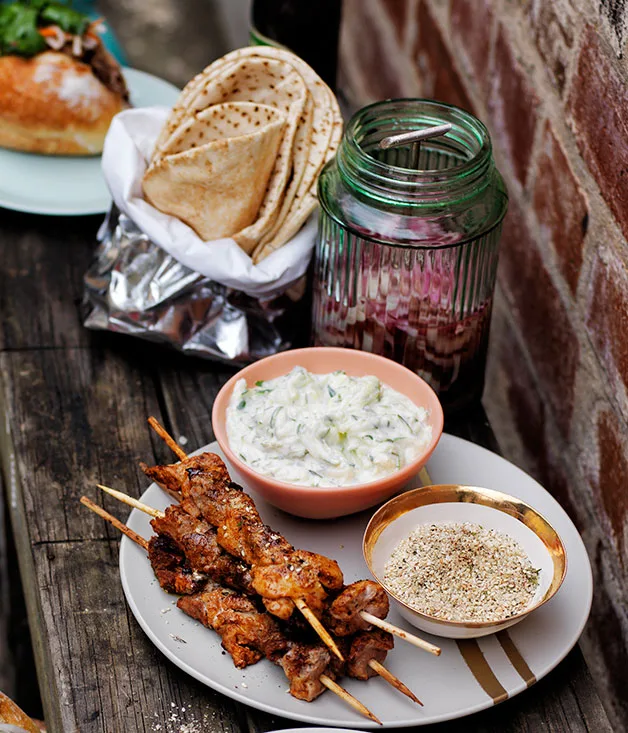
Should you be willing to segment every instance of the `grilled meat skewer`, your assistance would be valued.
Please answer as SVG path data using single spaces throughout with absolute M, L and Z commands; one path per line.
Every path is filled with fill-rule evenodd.
M 341 648 L 345 657 L 345 663 L 344 670 L 346 675 L 352 678 L 360 680 L 366 680 L 378 674 L 375 667 L 370 663 L 374 661 L 381 664 L 386 658 L 388 652 L 394 648 L 394 637 L 389 633 L 376 629 L 356 633 L 353 637 L 340 640 Z
M 330 652 L 322 643 L 310 644 L 290 640 L 283 634 L 278 625 L 268 613 L 259 611 L 251 600 L 245 596 L 209 581 L 205 589 L 199 593 L 180 597 L 176 605 L 188 615 L 218 632 L 222 639 L 222 644 L 232 657 L 236 667 L 243 668 L 265 657 L 283 669 L 290 683 L 290 692 L 294 697 L 310 702 L 326 690 L 319 677 L 325 674 L 334 679 L 336 675 Z
M 325 607 L 328 593 L 323 588 L 340 590 L 337 564 L 320 555 L 301 550 L 296 550 L 282 537 L 263 524 L 252 499 L 231 481 L 226 468 L 220 458 L 212 454 L 203 454 L 171 466 L 143 467 L 146 474 L 183 498 L 182 505 L 187 513 L 207 520 L 217 528 L 217 541 L 226 550 L 251 564 L 249 587 L 240 586 L 250 592 L 250 587 L 262 595 L 268 610 L 283 619 L 288 619 L 292 612 L 292 603 L 286 604 L 287 599 L 307 596 L 306 602 L 320 614 Z M 371 627 L 359 617 L 358 610 L 367 610 L 377 616 L 384 611 L 388 613 L 388 600 L 384 591 L 375 583 L 365 580 L 360 590 L 365 597 L 356 605 L 358 596 L 357 587 L 351 590 L 351 603 L 346 595 L 331 604 L 328 617 L 340 636 Z M 183 523 L 182 512 L 168 518 Z M 255 561 L 261 557 L 264 564 L 260 566 Z M 293 582 L 296 576 L 298 584 L 296 588 Z
M 168 592 L 183 596 L 177 602 L 178 608 L 207 627 L 215 630 L 222 637 L 222 646 L 231 656 L 237 668 L 244 668 L 265 657 L 282 667 L 291 684 L 290 691 L 297 699 L 312 700 L 325 690 L 318 678 L 331 664 L 334 676 L 343 673 L 352 678 L 366 680 L 377 674 L 368 663 L 373 659 L 381 663 L 394 645 L 393 636 L 383 631 L 360 632 L 352 639 L 342 639 L 342 648 L 346 661 L 344 666 L 332 658 L 327 648 L 321 643 L 313 644 L 293 641 L 285 636 L 269 614 L 260 612 L 251 600 L 208 579 L 206 575 L 192 570 L 174 542 L 166 536 L 154 535 L 148 542 L 149 560 L 161 587 Z
M 203 589 L 192 595 L 180 596 L 176 606 L 208 628 L 214 629 L 221 637 L 223 648 L 232 656 L 235 666 L 240 669 L 255 663 L 264 657 L 276 662 L 288 651 L 290 644 L 270 615 L 258 610 L 254 603 L 248 597 L 208 579 Z
M 361 714 L 381 725 L 381 721 L 365 706 L 325 673 L 317 675 L 318 684 L 314 677 L 320 666 L 315 663 L 317 658 L 321 659 L 320 654 L 316 654 L 314 659 L 308 659 L 307 650 L 292 642 L 283 656 L 277 651 L 277 661 L 287 659 L 282 666 L 291 683 L 290 687 L 305 700 L 308 695 L 320 694 L 317 686 L 322 685 L 340 697 Z M 250 600 L 213 582 L 211 588 L 205 589 L 208 595 L 204 598 L 205 604 L 210 603 L 213 610 L 213 623 L 221 627 L 223 643 L 227 642 L 232 647 L 238 661 L 242 666 L 247 659 L 254 659 L 257 650 L 251 642 L 255 640 L 255 629 L 261 628 L 250 622 L 243 625 L 248 634 L 238 635 L 238 607 Z M 118 529 L 142 548 L 149 550 L 149 542 L 85 496 L 81 496 L 81 503 Z M 162 553 L 167 552 L 167 538 L 165 542 L 155 547 L 152 556 L 162 565 L 166 564 Z M 169 572 L 185 572 L 186 568 L 180 564 L 181 557 L 176 555 L 169 568 Z M 250 607 L 239 608 L 240 612 L 250 617 Z M 162 575 L 161 579 L 169 583 L 173 582 L 171 577 Z M 275 626 L 275 621 L 266 614 L 262 614 Z M 277 636 L 277 647 L 281 646 L 284 642 Z M 328 649 L 321 647 L 330 660 Z M 330 667 L 328 671 L 335 675 L 334 669 Z M 205 620 L 210 621 L 208 613 Z
M 290 683 L 290 693 L 296 698 L 310 702 L 325 691 L 325 678 L 333 679 L 344 674 L 364 681 L 377 673 L 368 665 L 371 659 L 381 662 L 394 643 L 391 635 L 377 630 L 374 635 L 362 632 L 344 646 L 346 663 L 339 662 L 321 642 L 307 643 L 291 640 L 282 634 L 279 626 L 268 613 L 258 611 L 251 600 L 241 594 L 222 588 L 210 581 L 205 591 L 189 596 L 182 596 L 176 604 L 179 608 L 208 627 L 217 631 L 222 637 L 224 647 L 231 655 L 237 667 L 242 668 L 265 657 L 282 668 Z
M 312 701 L 326 689 L 320 680 L 321 674 L 326 673 L 333 679 L 341 670 L 339 666 L 332 665 L 332 656 L 323 644 L 310 644 L 296 641 L 287 637 L 268 613 L 260 612 L 251 599 L 210 579 L 206 575 L 192 571 L 174 542 L 166 536 L 154 535 L 148 543 L 149 560 L 161 587 L 168 592 L 180 595 L 177 605 L 183 612 L 219 634 L 224 648 L 231 656 L 235 666 L 241 669 L 253 664 L 265 657 L 283 668 L 290 683 L 290 692 L 299 699 Z M 364 667 L 363 660 L 353 662 L 356 669 Z
M 185 556 L 173 542 L 165 536 L 155 535 L 149 540 L 147 550 L 149 559 L 153 570 L 161 587 L 169 593 L 180 595 L 187 595 L 199 592 L 204 586 L 207 580 L 207 575 L 191 569 L 187 563 Z
M 239 557 L 251 566 L 252 587 L 267 600 L 265 604 L 270 612 L 284 619 L 288 619 L 293 610 L 293 601 L 300 599 L 319 617 L 326 606 L 327 590 L 339 590 L 343 584 L 342 574 L 336 562 L 323 556 L 294 549 L 287 540 L 263 523 L 252 499 L 241 488 L 232 482 L 223 461 L 216 454 L 206 453 L 169 466 L 142 467 L 146 475 L 182 497 L 182 505 L 188 513 L 203 519 L 216 527 L 219 544 L 228 552 Z
M 182 464 L 149 468 L 142 464 L 142 468 L 169 493 L 177 498 L 179 488 L 186 504 L 185 484 L 194 475 L 204 472 L 202 466 L 190 465 L 190 459 L 154 417 L 148 417 L 148 423 L 176 454 Z M 252 561 L 253 569 L 252 583 L 264 598 L 264 604 L 269 612 L 287 619 L 292 613 L 292 602 L 296 605 L 326 645 L 342 660 L 342 655 L 329 633 L 304 599 L 297 594 L 296 598 L 288 592 L 286 597 L 273 597 L 273 590 L 276 595 L 278 589 L 270 584 L 264 589 L 264 580 L 269 581 L 268 577 L 260 577 L 262 588 L 256 585 L 255 576 L 264 574 Z M 248 499 L 257 518 L 257 526 L 269 533 L 278 543 L 287 541 L 262 523 L 253 501 L 237 484 L 228 481 L 229 475 L 223 461 L 216 454 L 204 453 L 206 466 L 210 468 L 208 478 L 211 484 L 215 480 L 224 487 L 238 490 Z M 365 610 L 360 610 L 359 614 L 362 621 L 394 634 L 423 650 L 438 656 L 442 653 L 440 648 L 392 624 Z M 338 589 L 342 586 L 342 575 L 337 564 L 323 556 L 308 552 L 312 563 L 319 565 L 321 586 Z M 294 576 L 290 577 L 287 572 L 301 572 L 302 568 L 289 564 L 282 572 L 286 577 L 282 586 L 294 584 Z M 216 526 L 219 533 L 228 529 L 228 524 L 220 524 L 203 514 L 204 518 Z M 195 515 L 203 513 L 192 501 L 185 509 Z M 234 496 L 232 491 L 228 497 L 223 496 L 222 504 L 227 504 L 229 498 L 233 500 Z M 246 551 L 241 547 L 237 554 L 245 559 Z M 272 569 L 277 575 L 277 568 L 266 568 L 266 575 Z M 218 535 L 219 542 L 225 547 L 224 543 Z M 238 523 L 241 529 L 242 521 L 241 517 Z M 328 581 L 333 578 L 333 584 Z
M 167 537 L 185 557 L 188 565 L 195 570 L 206 574 L 213 580 L 252 595 L 256 595 L 252 585 L 250 570 L 247 564 L 225 551 L 218 543 L 216 529 L 201 518 L 192 516 L 179 505 L 170 505 L 161 516 L 152 519 L 151 524 L 157 535 Z
M 165 516 L 152 519 L 151 524 L 156 533 L 149 542 L 149 559 L 162 588 L 168 592 L 183 595 L 191 595 L 199 592 L 209 578 L 232 589 L 242 590 L 242 575 L 235 573 L 225 561 L 230 560 L 239 569 L 242 565 L 239 561 L 226 553 L 219 546 L 211 544 L 216 532 L 209 525 L 188 515 L 180 507 L 173 505 L 166 510 Z M 364 680 L 376 673 L 370 667 L 366 673 L 369 659 L 361 653 L 359 662 L 356 652 L 351 653 L 354 640 L 347 639 L 341 646 L 349 656 L 347 660 L 349 676 Z M 372 636 L 363 629 L 358 635 L 356 650 L 371 648 L 376 651 L 393 649 L 392 635 L 382 632 L 372 632 Z M 359 581 L 344 589 L 335 601 L 344 601 L 341 608 L 348 617 L 355 615 L 355 611 L 347 610 L 353 596 L 362 594 L 362 586 L 380 588 L 371 581 Z M 381 662 L 387 656 L 374 653 L 371 657 Z M 343 637 L 349 636 L 354 631 L 345 631 L 349 623 L 345 622 Z M 212 560 L 217 554 L 220 561 L 217 570 Z M 388 605 L 387 597 L 384 592 L 386 609 Z
M 192 516 L 179 505 L 170 505 L 162 515 L 154 518 L 150 523 L 157 534 L 168 537 L 184 555 L 190 567 L 209 576 L 212 580 L 243 591 L 249 595 L 257 595 L 251 581 L 250 567 L 234 556 L 229 554 L 219 545 L 215 528 L 203 520 Z M 388 596 L 380 585 L 372 581 L 362 580 L 345 587 L 335 597 L 326 610 L 325 620 L 328 628 L 337 636 L 345 636 L 360 631 L 370 630 L 373 626 L 362 619 L 360 612 L 366 611 L 380 618 L 385 618 L 389 610 Z
M 161 537 L 165 543 L 172 543 L 180 554 L 175 565 L 181 564 L 181 549 L 192 548 L 190 556 L 194 570 L 202 570 L 211 573 L 215 555 L 223 551 L 217 546 L 214 528 L 199 523 L 184 512 L 180 506 L 174 505 L 164 512 L 155 509 L 121 492 L 99 485 L 99 487 L 119 500 L 141 510 L 157 520 L 167 520 L 162 524 L 153 521 L 153 527 L 158 531 L 168 532 Z M 374 629 L 372 634 L 366 633 L 357 634 L 351 642 L 345 637 L 342 641 L 348 658 L 346 671 L 349 676 L 359 679 L 365 679 L 376 674 L 382 676 L 386 681 L 418 704 L 423 705 L 411 690 L 382 665 L 387 650 L 393 647 L 393 641 L 389 634 L 378 634 Z M 366 600 L 370 611 L 378 611 L 385 616 L 388 610 L 388 598 L 381 587 L 371 581 L 358 581 L 340 592 L 337 600 L 342 601 L 341 608 L 347 615 L 362 613 L 355 606 L 347 603 L 356 592 Z M 293 615 L 290 620 L 290 633 L 297 639 L 312 630 L 303 623 L 304 619 Z M 229 555 L 221 556 L 224 562 L 227 558 L 241 566 L 240 560 Z M 209 553 L 198 552 L 205 547 L 204 542 L 208 537 L 210 546 Z M 168 591 L 172 589 L 168 577 L 160 584 Z M 223 573 L 222 578 L 232 576 L 233 572 Z M 198 534 L 209 530 L 203 537 Z M 363 619 L 358 618 L 357 623 L 363 623 Z M 177 517 L 181 517 L 182 521 L 177 521 Z
M 252 600 L 192 569 L 177 545 L 169 536 L 157 534 L 148 543 L 149 560 L 161 587 L 168 592 L 182 596 L 176 605 L 184 612 L 220 634 L 223 640 L 223 646 L 233 658 L 236 667 L 241 668 L 255 663 L 264 656 L 284 667 L 277 659 L 298 643 L 283 634 L 281 629 L 269 614 L 260 612 Z M 345 637 L 340 642 L 346 661 L 344 666 L 334 660 L 333 672 L 365 681 L 377 673 L 368 664 L 373 659 L 383 663 L 387 653 L 394 645 L 393 636 L 377 629 L 372 632 L 359 632 L 353 638 Z M 285 662 L 294 672 L 296 656 L 307 657 L 309 668 L 314 664 L 313 656 L 318 660 L 315 666 L 319 666 L 324 657 L 330 665 L 331 657 L 323 644 L 309 644 L 300 642 L 301 646 Z M 314 689 L 310 682 L 307 688 Z M 298 629 L 291 634 L 302 632 Z
M 365 681 L 377 673 L 368 664 L 373 659 L 381 663 L 394 644 L 392 635 L 378 630 L 356 634 L 354 638 L 346 639 L 342 646 L 346 660 L 344 664 L 331 655 L 326 646 L 320 642 L 308 643 L 291 639 L 283 633 L 278 623 L 267 612 L 260 612 L 250 598 L 209 581 L 205 588 L 196 594 L 181 596 L 176 605 L 187 614 L 220 634 L 223 646 L 233 658 L 236 667 L 241 668 L 253 664 L 263 657 L 281 666 L 290 682 L 290 693 L 299 699 L 310 701 L 323 692 L 324 688 L 319 679 L 322 673 L 333 678 L 343 675 Z
M 389 598 L 382 586 L 372 580 L 359 580 L 343 588 L 331 601 L 324 615 L 325 626 L 336 636 L 343 637 L 361 631 L 370 631 L 374 626 L 364 619 L 362 614 L 366 612 L 380 619 L 385 619 L 389 611 Z
M 235 664 L 240 667 L 257 660 L 259 654 L 269 654 L 272 661 L 280 664 L 290 681 L 290 691 L 297 698 L 311 701 L 327 687 L 362 714 L 381 725 L 381 721 L 358 700 L 336 683 L 328 673 L 335 674 L 329 651 L 322 645 L 308 645 L 288 641 L 278 629 L 277 624 L 268 614 L 258 612 L 246 597 L 209 580 L 203 591 L 192 596 L 185 596 L 181 598 L 196 599 L 196 604 L 188 603 L 191 617 L 196 617 L 195 613 L 203 616 L 203 621 L 220 634 L 224 646 L 231 654 Z M 81 503 L 112 524 L 141 547 L 148 551 L 150 543 L 86 497 L 81 497 Z M 167 564 L 163 554 L 168 552 L 167 541 L 165 537 L 162 543 L 153 543 L 152 559 L 162 568 Z M 169 572 L 185 572 L 186 568 L 180 564 L 182 558 L 174 552 L 174 559 L 168 568 Z M 172 577 L 161 575 L 161 580 L 172 584 Z

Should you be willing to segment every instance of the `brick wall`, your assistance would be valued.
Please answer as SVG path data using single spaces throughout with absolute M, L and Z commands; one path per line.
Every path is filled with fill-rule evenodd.
M 628 704 L 625 675 L 628 664 L 628 59 L 628 2 L 614 0 L 346 0 L 341 45 L 341 87 L 355 106 L 384 97 L 425 96 L 467 107 L 490 126 L 497 161 L 510 191 L 510 207 L 503 238 L 484 402 L 506 455 L 539 478 L 560 500 L 582 531 L 594 568 L 596 586 L 593 613 L 582 642 L 616 727 L 628 731 Z

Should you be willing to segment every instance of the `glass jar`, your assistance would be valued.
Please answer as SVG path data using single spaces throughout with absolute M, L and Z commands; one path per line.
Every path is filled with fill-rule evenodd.
M 323 169 L 317 186 L 321 210 L 314 268 L 313 340 L 318 345 L 354 347 L 387 356 L 417 372 L 437 391 L 446 409 L 453 410 L 479 398 L 482 392 L 501 225 L 507 208 L 507 191 L 494 164 L 489 134 L 485 126 L 470 113 L 449 105 L 422 99 L 401 99 L 375 103 L 358 111 L 348 124 L 336 158 Z M 383 137 L 450 122 L 451 130 L 444 136 L 422 142 L 419 153 L 412 145 L 383 149 L 377 145 Z

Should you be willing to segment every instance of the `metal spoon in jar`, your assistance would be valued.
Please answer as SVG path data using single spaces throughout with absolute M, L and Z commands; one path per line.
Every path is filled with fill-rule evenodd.
M 411 169 L 417 169 L 419 160 L 420 144 L 424 140 L 444 135 L 452 129 L 451 123 L 444 123 L 444 124 L 407 132 L 385 137 L 378 144 L 380 148 L 385 150 L 402 145 L 411 144 L 410 151 L 409 162 L 407 167 Z

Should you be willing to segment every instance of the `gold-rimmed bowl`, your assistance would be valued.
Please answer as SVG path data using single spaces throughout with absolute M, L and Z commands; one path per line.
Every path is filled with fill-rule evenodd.
M 425 632 L 449 638 L 475 638 L 498 632 L 517 623 L 546 603 L 556 594 L 565 577 L 567 560 L 564 546 L 558 534 L 547 520 L 531 506 L 519 499 L 501 492 L 480 487 L 457 485 L 434 485 L 408 491 L 388 501 L 372 517 L 366 529 L 363 541 L 364 556 L 370 571 L 393 599 L 402 616 L 413 625 Z M 540 568 L 537 591 L 529 605 L 521 613 L 496 621 L 449 621 L 420 612 L 399 597 L 384 580 L 385 566 L 398 543 L 420 525 L 444 522 L 469 522 L 507 534 L 519 543 L 535 568 Z

